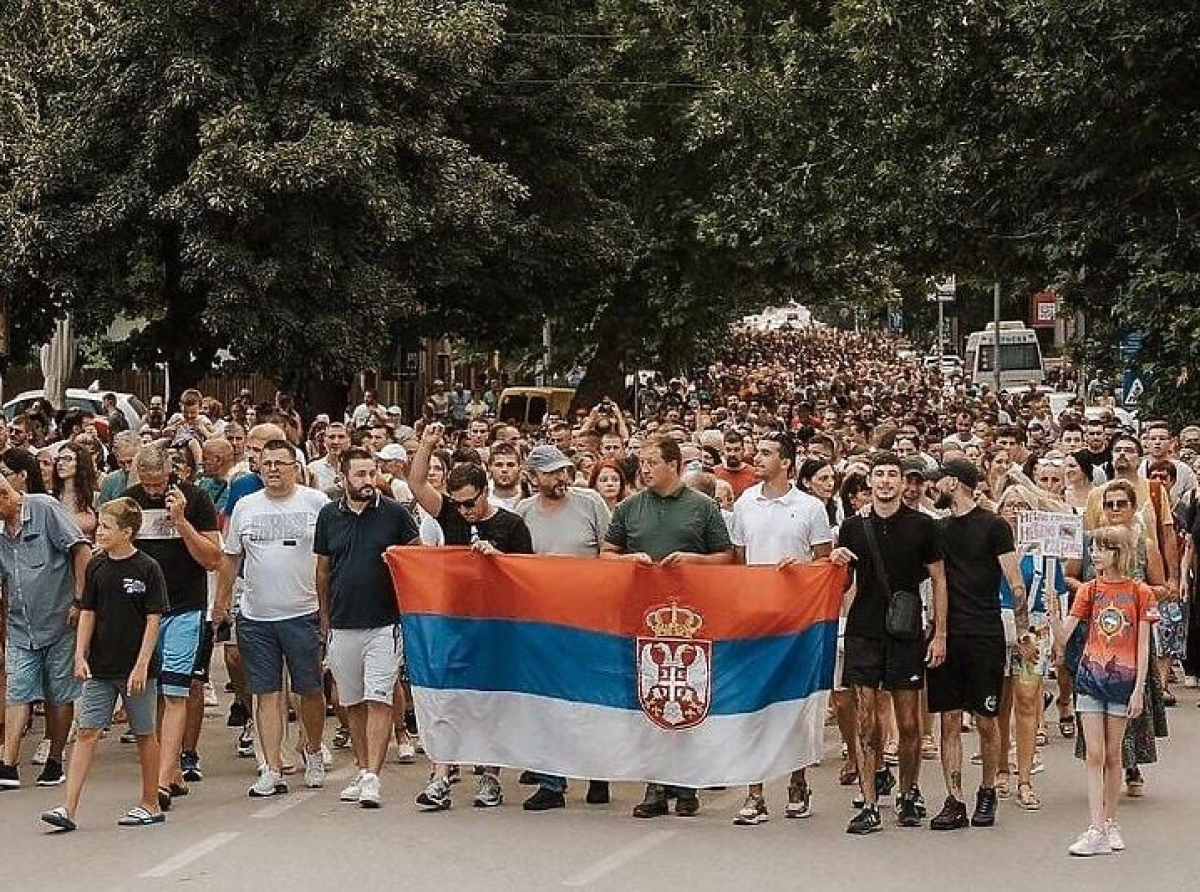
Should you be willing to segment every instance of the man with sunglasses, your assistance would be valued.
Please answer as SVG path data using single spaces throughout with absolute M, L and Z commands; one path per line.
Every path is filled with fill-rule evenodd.
M 417 503 L 441 526 L 446 546 L 467 546 L 484 554 L 533 554 L 534 550 L 530 532 L 523 519 L 513 512 L 495 505 L 489 499 L 489 480 L 483 468 L 475 463 L 457 464 L 447 475 L 445 496 L 428 483 L 430 456 L 442 443 L 445 428 L 440 423 L 430 423 L 424 430 L 409 472 L 409 484 Z M 415 800 L 422 810 L 436 811 L 450 808 L 449 765 L 437 764 L 429 785 Z M 498 768 L 486 767 L 480 776 L 474 807 L 487 808 L 499 806 L 503 800 Z
M 329 500 L 322 492 L 298 484 L 302 471 L 295 446 L 282 437 L 264 443 L 257 464 L 264 489 L 241 498 L 230 516 L 212 621 L 216 626 L 230 621 L 234 581 L 241 570 L 244 578 L 236 634 L 249 690 L 255 700 L 256 723 L 265 761 L 258 779 L 247 793 L 254 798 L 275 796 L 289 792 L 283 777 L 282 743 L 287 709 L 283 692 L 283 667 L 287 665 L 293 691 L 300 696 L 300 717 L 306 739 L 305 782 L 309 788 L 322 787 L 325 779 L 321 745 L 325 715 L 314 531 L 319 513 Z

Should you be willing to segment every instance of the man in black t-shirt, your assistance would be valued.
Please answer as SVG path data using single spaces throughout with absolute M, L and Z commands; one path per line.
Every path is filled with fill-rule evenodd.
M 162 618 L 158 649 L 161 668 L 158 691 L 163 701 L 161 732 L 160 806 L 168 811 L 172 797 L 187 793 L 181 769 L 185 768 L 193 780 L 201 779 L 198 755 L 190 749 L 185 767 L 180 762 L 189 711 L 203 713 L 203 684 L 195 678 L 197 670 L 208 670 L 202 643 L 211 632 L 207 627 L 207 573 L 220 565 L 221 549 L 217 514 L 211 498 L 203 490 L 177 479 L 169 453 L 156 444 L 141 448 L 135 460 L 139 483 L 123 493 L 142 509 L 143 520 L 138 539 L 138 547 L 158 563 L 166 580 L 169 606 Z
M 979 471 L 967 459 L 951 459 L 944 465 L 938 485 L 937 508 L 950 509 L 951 516 L 940 522 L 945 549 L 946 580 L 948 593 L 946 661 L 928 674 L 929 712 L 941 714 L 941 761 L 948 794 L 942 812 L 931 820 L 931 830 L 950 830 L 969 826 L 962 784 L 962 711 L 973 712 L 981 743 L 982 779 L 970 825 L 991 826 L 995 823 L 996 799 L 995 783 L 1001 757 L 998 718 L 1008 651 L 1001 616 L 999 594 L 1002 571 L 1014 593 L 1016 628 L 1024 634 L 1029 628 L 1026 590 L 1015 552 L 1012 530 L 1003 519 L 976 504 L 974 492 L 980 481 Z M 1035 651 L 1025 655 L 1026 659 L 1036 659 Z M 1031 649 L 1026 637 L 1022 646 Z
M 895 807 L 902 826 L 918 826 L 924 810 L 919 789 L 920 745 L 919 698 L 926 666 L 935 667 L 944 659 L 946 635 L 946 591 L 941 549 L 934 519 L 901 504 L 904 482 L 901 460 L 893 453 L 882 453 L 874 458 L 869 478 L 873 503 L 868 516 L 854 515 L 842 524 L 831 561 L 853 569 L 854 595 L 848 608 L 844 645 L 843 685 L 855 692 L 858 729 L 856 747 L 863 806 L 846 828 L 850 834 L 866 834 L 882 829 L 877 804 L 879 796 L 888 795 L 896 784 L 888 767 L 881 765 L 881 737 L 879 725 L 881 691 L 890 691 L 898 729 L 900 788 Z M 929 578 L 933 589 L 933 636 L 928 640 L 901 640 L 888 634 L 885 622 L 890 594 L 897 591 L 916 593 L 924 579 Z M 886 577 L 886 583 L 876 568 L 873 552 L 878 552 Z M 875 548 L 868 538 L 868 524 Z
M 398 689 L 403 700 L 403 688 L 396 684 L 402 660 L 398 605 L 383 554 L 391 545 L 406 545 L 418 540 L 418 527 L 402 504 L 381 495 L 374 485 L 376 466 L 374 457 L 366 450 L 356 446 L 340 454 L 338 472 L 346 493 L 343 498 L 322 508 L 317 518 L 313 548 L 317 556 L 316 582 L 323 638 L 328 642 L 327 661 L 338 689 L 339 702 L 347 709 L 352 746 L 359 771 L 340 796 L 343 801 L 357 801 L 362 808 L 380 807 L 380 776 L 391 734 L 393 698 Z
M 409 472 L 409 484 L 415 498 L 422 508 L 437 520 L 442 529 L 446 546 L 465 545 L 483 554 L 534 554 L 531 533 L 521 516 L 489 502 L 489 481 L 482 466 L 470 463 L 456 465 L 447 476 L 445 496 L 428 483 L 429 458 L 441 442 L 444 430 L 442 424 L 430 424 L 425 429 Z M 440 810 L 450 807 L 449 765 L 435 765 L 434 775 L 426 790 L 419 794 L 416 801 L 419 807 L 426 810 Z M 503 801 L 498 768 L 486 767 L 480 778 L 474 805 L 482 808 L 499 806 Z

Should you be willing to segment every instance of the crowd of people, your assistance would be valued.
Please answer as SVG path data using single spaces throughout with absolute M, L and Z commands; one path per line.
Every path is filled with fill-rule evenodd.
M 551 554 L 669 565 L 681 563 L 772 565 L 828 560 L 849 568 L 829 713 L 843 740 L 839 782 L 854 789 L 850 834 L 881 830 L 881 800 L 889 797 L 899 826 L 920 827 L 928 816 L 920 779 L 922 761 L 939 759 L 946 796 L 928 827 L 943 831 L 995 824 L 999 799 L 1030 811 L 1042 807 L 1034 782 L 1051 734 L 1072 740 L 1086 767 L 1089 815 L 1071 855 L 1103 854 L 1125 848 L 1116 813 L 1120 795 L 1143 796 L 1178 685 L 1197 686 L 1200 669 L 1195 547 L 1200 427 L 1145 420 L 1137 431 L 1123 427 L 1112 407 L 1073 400 L 1057 414 L 1041 387 L 1006 393 L 952 378 L 906 355 L 894 337 L 815 328 L 769 332 L 735 330 L 708 366 L 533 427 L 498 415 L 497 392 L 438 387 L 411 424 L 369 392 L 341 415 L 304 421 L 286 396 L 258 405 L 245 394 L 228 407 L 189 389 L 172 412 L 156 397 L 140 429 L 130 430 L 111 399 L 100 416 L 37 405 L 0 428 L 0 567 L 4 575 L 6 704 L 0 790 L 22 786 L 22 754 L 31 751 L 39 786 L 66 785 L 64 804 L 41 816 L 55 830 L 74 830 L 97 742 L 109 732 L 137 745 L 143 773 L 139 801 L 120 820 L 129 827 L 159 823 L 204 776 L 200 757 L 205 708 L 217 701 L 207 674 L 218 649 L 227 670 L 236 753 L 258 766 L 249 797 L 285 796 L 296 772 L 308 788 L 321 788 L 335 749 L 349 749 L 358 771 L 340 799 L 377 809 L 389 750 L 404 764 L 420 758 L 420 732 L 406 691 L 401 615 L 382 554 L 390 545 L 465 546 L 482 553 Z M 1048 561 L 1020 532 L 1027 510 L 1078 516 L 1086 533 L 1080 558 Z M 695 815 L 701 807 L 698 791 L 649 783 L 634 816 Z M 461 766 L 436 764 L 414 802 L 424 811 L 449 809 Z M 565 807 L 567 779 L 524 771 L 529 812 Z M 808 766 L 797 764 L 787 786 L 786 818 L 806 818 L 814 809 Z M 504 802 L 500 768 L 480 766 L 472 804 L 488 809 Z M 753 827 L 770 817 L 763 787 L 756 784 L 732 820 Z M 979 783 L 969 810 L 962 741 L 968 728 L 978 737 Z M 607 780 L 588 781 L 586 803 L 609 802 Z M 32 734 L 34 710 L 44 715 L 44 735 Z

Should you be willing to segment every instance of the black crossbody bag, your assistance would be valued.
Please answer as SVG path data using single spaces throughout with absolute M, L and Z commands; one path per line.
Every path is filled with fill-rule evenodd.
M 887 608 L 885 618 L 885 630 L 889 636 L 902 641 L 914 641 L 920 639 L 923 633 L 922 604 L 919 594 L 903 590 L 893 590 L 873 531 L 871 519 L 867 516 L 864 520 L 865 535 L 875 571 L 888 594 Z

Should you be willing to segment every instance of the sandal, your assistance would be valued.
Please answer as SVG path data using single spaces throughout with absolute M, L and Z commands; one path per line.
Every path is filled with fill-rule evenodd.
M 938 746 L 934 741 L 931 735 L 922 738 L 921 749 L 921 757 L 925 760 L 936 760 L 939 756 L 939 750 Z
M 1033 811 L 1039 810 L 1041 806 L 1040 801 L 1033 789 L 1032 785 L 1026 782 L 1018 783 L 1018 789 L 1017 798 L 1019 806 L 1024 810 Z
M 129 827 L 146 826 L 165 823 L 166 817 L 164 813 L 151 813 L 141 805 L 131 808 L 118 822 L 118 826 Z
M 1044 728 L 1039 728 L 1036 735 L 1036 745 L 1040 747 L 1048 745 L 1048 737 Z
M 859 776 L 857 766 L 847 760 L 842 766 L 839 776 L 839 784 L 842 786 L 848 786 L 856 784 Z
M 998 798 L 1003 800 L 1009 798 L 1010 794 L 1010 783 L 1011 775 L 1008 773 L 999 773 L 996 778 L 994 789 Z
M 1061 716 L 1058 723 L 1061 736 L 1066 739 L 1071 739 L 1075 737 L 1076 731 L 1076 723 L 1075 716 L 1073 714 L 1066 716 Z

